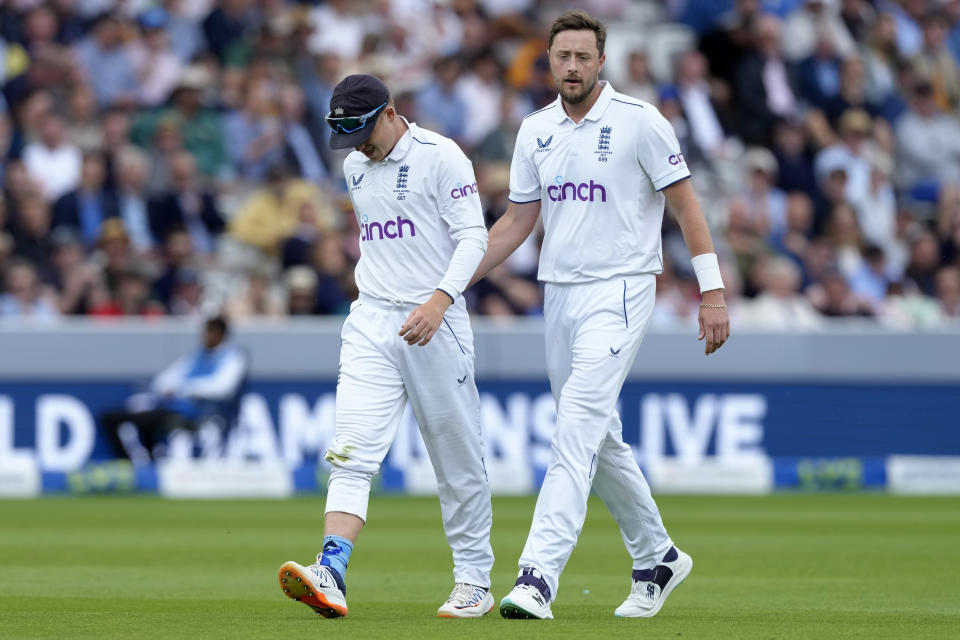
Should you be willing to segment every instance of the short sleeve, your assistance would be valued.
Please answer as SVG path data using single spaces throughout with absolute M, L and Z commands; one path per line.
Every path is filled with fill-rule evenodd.
M 645 126 L 638 133 L 637 155 L 641 166 L 650 179 L 657 192 L 682 179 L 689 177 L 690 173 L 680 149 L 680 145 L 672 125 L 653 106 L 648 106 L 646 110 Z
M 510 171 L 510 189 L 509 200 L 519 204 L 541 200 L 541 187 L 539 173 L 536 165 L 525 141 L 525 128 L 522 124 L 515 145 Z
M 440 216 L 447 222 L 453 236 L 459 230 L 471 227 L 484 228 L 483 212 L 477 188 L 477 182 L 472 163 L 462 151 L 453 142 L 439 146 L 442 156 L 438 158 L 437 173 L 438 177 L 437 192 L 437 199 Z

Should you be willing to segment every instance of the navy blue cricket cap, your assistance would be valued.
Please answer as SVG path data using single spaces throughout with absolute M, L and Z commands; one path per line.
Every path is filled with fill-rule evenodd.
M 340 149 L 352 147 L 362 144 L 369 138 L 379 115 L 390 100 L 389 90 L 383 82 L 374 76 L 366 74 L 354 74 L 346 77 L 334 88 L 330 102 L 330 112 L 325 119 L 332 130 L 329 144 L 332 149 Z

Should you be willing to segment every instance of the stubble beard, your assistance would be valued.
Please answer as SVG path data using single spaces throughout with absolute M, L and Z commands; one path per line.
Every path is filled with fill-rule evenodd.
M 560 84 L 561 87 L 560 94 L 564 102 L 571 105 L 576 105 L 585 101 L 591 94 L 597 84 L 597 80 L 593 79 L 589 84 L 584 80 L 581 85 L 581 90 L 577 92 L 573 93 L 565 89 L 562 81 Z

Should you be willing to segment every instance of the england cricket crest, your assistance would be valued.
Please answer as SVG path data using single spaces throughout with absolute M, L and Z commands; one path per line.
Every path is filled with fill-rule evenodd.
M 408 176 L 410 168 L 408 164 L 403 164 L 398 169 L 396 181 L 396 187 L 393 191 L 396 195 L 397 200 L 405 200 L 410 191 L 408 187 Z
M 611 136 L 612 130 L 612 126 L 602 126 L 600 132 L 596 153 L 597 154 L 599 162 L 608 162 L 608 156 L 612 154 L 610 147 Z

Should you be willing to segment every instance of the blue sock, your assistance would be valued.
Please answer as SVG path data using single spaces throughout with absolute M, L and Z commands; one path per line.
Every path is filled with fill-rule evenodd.
M 342 580 L 344 579 L 353 545 L 349 540 L 343 537 L 334 535 L 329 535 L 324 537 L 323 542 L 323 549 L 321 554 L 318 559 L 320 564 L 328 567 L 335 571 L 338 577 Z

